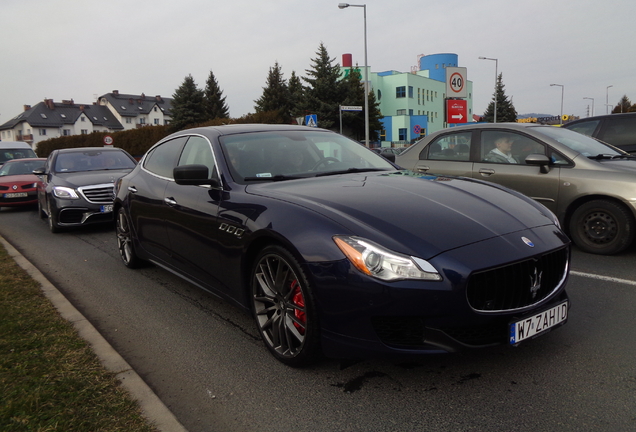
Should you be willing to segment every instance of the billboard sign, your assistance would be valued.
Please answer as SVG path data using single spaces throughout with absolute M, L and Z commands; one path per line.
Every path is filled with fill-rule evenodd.
M 445 102 L 447 102 L 447 123 L 467 123 L 468 121 L 467 100 L 454 100 L 450 99 Z

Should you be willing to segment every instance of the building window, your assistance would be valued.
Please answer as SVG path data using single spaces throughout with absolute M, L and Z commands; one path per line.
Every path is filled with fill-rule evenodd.
M 399 86 L 401 87 L 396 87 L 396 98 L 402 98 L 406 97 L 406 87 L 404 86 Z
M 145 124 L 146 122 L 145 123 L 145 118 L 141 117 L 143 118 L 139 118 L 139 124 Z
M 399 131 L 399 141 L 406 141 L 407 139 L 407 129 L 405 128 L 400 128 Z
M 86 119 L 83 115 L 81 118 L 80 116 L 80 121 L 83 122 L 85 122 Z
M 88 131 L 86 129 L 82 129 L 81 132 L 82 135 L 84 135 L 88 134 Z
M 409 115 L 412 116 L 413 116 L 413 109 L 409 109 Z
M 63 129 L 63 135 L 65 136 L 69 136 L 71 135 L 70 130 L 71 129 Z
M 401 115 L 406 115 L 406 110 L 404 109 L 400 109 L 399 111 L 398 109 L 396 115 L 400 116 Z
M 409 86 L 408 88 L 409 98 L 414 98 L 414 90 L 413 86 Z
M 39 129 L 39 134 L 40 136 L 44 136 L 48 135 L 46 133 L 46 129 Z
M 161 124 L 160 123 L 160 119 L 156 118 L 154 120 L 154 124 L 157 125 Z
M 381 90 L 378 89 L 378 101 L 380 101 L 382 97 L 382 93 Z
M 133 123 L 132 122 L 132 119 L 129 117 L 126 118 L 126 123 L 129 124 Z

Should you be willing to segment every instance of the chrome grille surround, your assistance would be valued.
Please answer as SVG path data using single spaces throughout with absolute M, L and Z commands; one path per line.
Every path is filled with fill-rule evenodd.
M 93 204 L 113 204 L 115 196 L 114 191 L 114 183 L 109 183 L 105 184 L 94 185 L 79 187 L 78 190 L 82 197 L 89 202 Z
M 550 297 L 562 287 L 567 277 L 569 268 L 569 249 L 567 247 L 504 266 L 475 273 L 470 276 L 467 286 L 466 294 L 469 305 L 476 311 L 483 313 L 494 313 L 522 311 L 538 304 Z

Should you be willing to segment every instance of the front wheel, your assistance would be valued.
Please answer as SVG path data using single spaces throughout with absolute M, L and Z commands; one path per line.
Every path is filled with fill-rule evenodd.
M 142 266 L 143 262 L 136 254 L 133 242 L 130 224 L 124 209 L 120 208 L 117 213 L 116 222 L 116 232 L 118 248 L 123 263 L 129 268 L 137 268 Z
M 295 367 L 304 366 L 316 360 L 320 353 L 319 326 L 311 286 L 296 259 L 284 248 L 275 245 L 266 247 L 258 256 L 252 274 L 251 284 L 252 292 L 252 307 L 258 329 L 267 348 L 282 363 Z
M 57 218 L 53 213 L 51 205 L 50 200 L 47 200 L 48 225 L 51 232 L 52 233 L 60 233 L 62 230 L 58 223 Z
M 622 205 L 606 200 L 594 200 L 583 204 L 575 210 L 570 219 L 569 229 L 573 242 L 582 250 L 589 253 L 608 255 L 616 254 L 627 248 L 633 242 L 635 225 L 633 216 Z

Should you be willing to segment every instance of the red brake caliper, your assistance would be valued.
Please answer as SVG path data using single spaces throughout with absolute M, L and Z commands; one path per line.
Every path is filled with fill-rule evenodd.
M 291 285 L 292 295 L 292 303 L 300 308 L 304 308 L 305 304 L 303 296 L 299 285 L 297 280 L 294 280 Z M 293 323 L 299 332 L 304 335 L 305 331 L 306 317 L 306 313 L 300 310 L 294 310 L 295 317 L 304 325 L 301 325 L 295 322 Z

